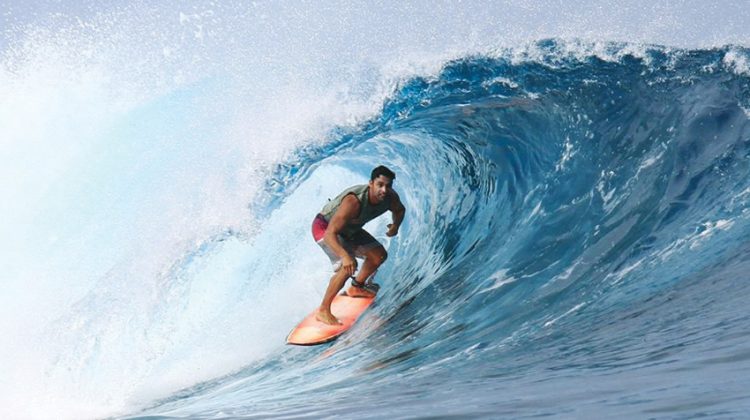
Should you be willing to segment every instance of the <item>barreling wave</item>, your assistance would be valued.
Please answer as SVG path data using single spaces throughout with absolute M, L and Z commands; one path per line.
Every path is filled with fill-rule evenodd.
M 447 62 L 438 74 L 404 80 L 375 117 L 359 125 L 332 130 L 328 144 L 300 149 L 292 160 L 278 167 L 251 208 L 269 227 L 283 228 L 289 212 L 311 217 L 322 203 L 309 200 L 327 183 L 350 184 L 349 176 L 365 178 L 373 166 L 386 163 L 397 173 L 396 186 L 408 210 L 399 238 L 388 242 L 377 223 L 367 227 L 389 247 L 389 260 L 378 275 L 383 287 L 377 303 L 350 334 L 330 346 L 318 348 L 282 348 L 228 376 L 188 388 L 154 405 L 140 415 L 191 416 L 320 416 L 358 413 L 358 417 L 478 416 L 595 415 L 607 409 L 608 415 L 736 415 L 746 413 L 749 359 L 746 301 L 750 294 L 745 275 L 750 269 L 750 116 L 750 51 L 739 46 L 697 51 L 614 43 L 582 50 L 560 41 L 543 41 L 522 50 L 506 50 Z M 304 280 L 322 289 L 327 277 Z M 289 329 L 297 319 L 288 319 L 281 329 Z

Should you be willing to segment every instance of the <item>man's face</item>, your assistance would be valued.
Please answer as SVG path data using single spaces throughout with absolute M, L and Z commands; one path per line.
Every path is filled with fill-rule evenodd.
M 385 200 L 388 194 L 390 194 L 391 189 L 393 180 L 383 175 L 381 175 L 373 180 L 369 181 L 370 191 L 370 198 L 371 202 L 377 204 Z

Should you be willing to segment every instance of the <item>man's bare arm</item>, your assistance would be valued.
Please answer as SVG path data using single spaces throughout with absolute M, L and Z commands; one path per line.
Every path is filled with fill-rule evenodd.
M 392 192 L 391 207 L 392 217 L 393 223 L 388 225 L 388 230 L 386 234 L 387 236 L 392 237 L 398 234 L 398 231 L 403 220 L 405 215 L 405 208 L 401 202 L 399 195 L 394 191 Z

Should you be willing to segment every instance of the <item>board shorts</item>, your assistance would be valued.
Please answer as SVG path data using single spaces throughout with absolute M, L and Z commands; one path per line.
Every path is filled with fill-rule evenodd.
M 353 257 L 365 258 L 367 252 L 381 245 L 373 236 L 363 229 L 359 229 L 352 234 L 344 236 L 342 235 L 337 235 L 340 243 L 349 254 Z M 329 222 L 319 213 L 315 218 L 312 224 L 312 234 L 315 241 L 324 251 L 331 261 L 334 272 L 339 270 L 342 264 L 341 257 L 332 250 L 324 240 L 324 236 Z

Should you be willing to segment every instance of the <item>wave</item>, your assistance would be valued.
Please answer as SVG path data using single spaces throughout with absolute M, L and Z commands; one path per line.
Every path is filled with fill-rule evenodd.
M 309 274 L 272 286 L 277 306 L 287 299 L 306 302 L 273 326 L 274 350 L 232 374 L 188 388 L 161 401 L 139 415 L 190 416 L 304 416 L 349 415 L 364 406 L 371 417 L 435 415 L 479 416 L 594 415 L 606 409 L 617 415 L 729 415 L 741 413 L 747 402 L 740 390 L 747 379 L 722 382 L 726 369 L 747 370 L 749 358 L 742 338 L 748 335 L 742 303 L 750 290 L 740 273 L 748 271 L 748 216 L 750 147 L 748 50 L 737 47 L 703 50 L 682 50 L 611 43 L 596 53 L 570 48 L 572 44 L 548 39 L 529 48 L 461 58 L 447 63 L 436 75 L 405 79 L 377 116 L 355 127 L 333 130 L 328 144 L 300 149 L 293 160 L 278 166 L 253 206 L 271 232 L 249 240 L 265 251 L 241 263 L 252 266 L 274 254 L 286 264 L 307 266 Z M 378 275 L 384 287 L 376 305 L 349 336 L 321 349 L 282 348 L 280 336 L 317 303 L 293 289 L 321 292 L 327 276 L 315 267 L 326 265 L 312 245 L 290 245 L 283 230 L 310 243 L 305 223 L 322 201 L 383 162 L 397 172 L 396 186 L 408 211 L 399 239 L 385 239 L 383 220 L 368 227 L 389 249 L 390 259 Z M 255 272 L 240 295 L 260 286 Z M 705 380 L 699 387 L 684 384 L 698 375 Z
M 628 5 L 609 17 L 571 3 L 548 17 L 545 7 L 510 4 L 467 15 L 471 7 L 412 3 L 404 6 L 317 5 L 229 2 L 179 5 L 138 2 L 123 6 L 81 7 L 48 3 L 38 10 L 9 5 L 0 16 L 0 212 L 1 332 L 7 338 L 0 347 L 0 413 L 9 418 L 191 417 L 390 416 L 522 417 L 552 415 L 569 417 L 742 416 L 747 412 L 747 245 L 749 65 L 747 47 L 693 48 L 740 40 L 744 4 L 689 10 L 658 6 L 652 22 L 632 21 Z M 385 217 L 367 226 L 388 248 L 390 258 L 379 274 L 383 293 L 353 331 L 331 345 L 303 350 L 282 345 L 289 329 L 319 303 L 330 272 L 324 256 L 310 238 L 310 220 L 327 198 L 366 178 L 373 166 L 383 163 L 397 171 L 396 185 L 409 211 L 399 237 L 385 238 Z M 538 39 L 551 35 L 589 34 L 591 40 Z M 646 44 L 642 41 L 694 46 L 677 48 Z M 609 43 L 600 39 L 634 39 L 632 43 Z

